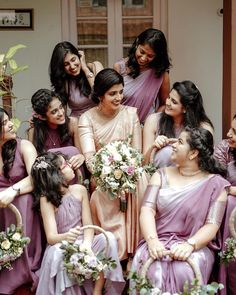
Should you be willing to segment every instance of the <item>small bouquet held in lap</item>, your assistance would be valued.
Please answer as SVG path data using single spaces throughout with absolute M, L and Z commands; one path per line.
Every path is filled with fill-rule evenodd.
M 64 253 L 64 259 L 63 257 L 64 266 L 69 278 L 76 281 L 81 286 L 86 279 L 91 279 L 94 281 L 99 279 L 100 272 L 105 271 L 112 268 L 116 268 L 116 262 L 110 258 L 107 258 L 103 252 L 99 252 L 97 255 L 93 255 L 84 249 L 80 249 L 80 245 L 83 241 L 77 241 L 73 244 L 63 240 L 61 247 Z
M 97 185 L 97 189 L 107 192 L 110 199 L 120 198 L 120 208 L 122 212 L 126 211 L 127 202 L 126 197 L 126 193 L 132 193 L 136 191 L 136 186 L 139 179 L 143 171 L 142 164 L 143 155 L 137 150 L 131 147 L 127 142 L 121 141 L 115 141 L 108 144 L 103 147 L 95 154 L 93 164 L 93 175 L 95 179 Z
M 0 232 L 0 270 L 4 268 L 8 268 L 10 270 L 12 269 L 11 262 L 15 260 L 22 255 L 24 248 L 30 241 L 29 237 L 24 237 L 21 230 L 13 224 L 11 224 L 6 230 L 5 232 Z

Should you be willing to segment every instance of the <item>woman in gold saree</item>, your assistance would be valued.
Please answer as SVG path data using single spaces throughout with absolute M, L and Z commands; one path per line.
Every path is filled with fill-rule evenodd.
M 123 93 L 123 85 L 124 87 L 123 77 L 113 69 L 104 69 L 95 77 L 93 99 L 98 105 L 81 115 L 79 122 L 79 133 L 82 152 L 85 157 L 87 166 L 91 173 L 93 172 L 91 163 L 96 152 L 103 146 L 111 142 L 119 140 L 130 140 L 131 146 L 141 151 L 142 144 L 141 139 L 141 129 L 136 108 L 122 105 Z M 119 255 L 120 261 L 133 256 L 139 239 L 139 206 L 141 202 L 141 198 L 142 194 L 145 189 L 145 185 L 140 180 L 137 186 L 137 194 L 129 194 L 127 201 L 127 208 L 126 212 L 120 212 L 120 202 L 119 198 L 110 201 L 108 194 L 98 189 L 93 192 L 90 200 L 93 222 L 106 230 L 111 231 L 117 237 Z

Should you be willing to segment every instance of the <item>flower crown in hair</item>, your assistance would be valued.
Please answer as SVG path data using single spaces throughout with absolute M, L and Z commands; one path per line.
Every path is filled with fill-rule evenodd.
M 51 165 L 45 161 L 45 157 L 43 156 L 41 156 L 36 159 L 36 163 L 34 165 L 34 169 L 45 169 Z

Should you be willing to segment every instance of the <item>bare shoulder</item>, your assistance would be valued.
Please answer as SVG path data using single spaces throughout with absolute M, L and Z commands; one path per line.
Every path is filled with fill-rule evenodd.
M 30 141 L 26 139 L 22 139 L 21 142 L 21 149 L 23 153 L 34 152 L 35 150 L 35 149 L 34 145 Z
M 154 114 L 150 114 L 147 118 L 144 125 L 144 130 L 151 131 L 149 130 L 154 130 L 156 131 L 158 121 L 158 117 L 157 113 L 152 113 Z
M 75 185 L 70 185 L 69 188 L 70 192 L 72 193 L 74 197 L 81 201 L 85 198 L 88 198 L 88 196 L 86 188 L 82 185 L 78 184 L 73 184 Z

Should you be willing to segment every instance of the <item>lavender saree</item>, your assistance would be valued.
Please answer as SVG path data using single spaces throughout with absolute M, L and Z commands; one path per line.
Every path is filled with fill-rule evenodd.
M 212 223 L 209 212 L 211 208 L 217 200 L 218 197 L 228 182 L 219 175 L 211 175 L 181 187 L 170 187 L 167 178 L 166 173 L 164 169 L 160 169 L 162 181 L 162 185 L 156 198 L 156 227 L 159 240 L 165 245 L 166 249 L 171 249 L 171 247 L 177 243 L 182 243 L 192 236 L 206 223 Z M 180 261 L 171 261 L 167 258 L 160 261 L 155 261 L 150 267 L 147 273 L 148 278 L 150 279 L 154 287 L 157 287 L 163 291 L 172 293 L 176 293 L 183 290 L 183 286 L 186 280 L 190 281 L 194 278 L 194 274 L 191 268 L 186 262 Z M 205 247 L 192 253 L 191 258 L 199 265 L 203 278 L 204 283 L 207 283 L 213 267 L 214 259 L 214 251 L 220 247 L 218 239 L 217 238 Z M 142 267 L 142 263 L 146 261 L 149 257 L 147 244 L 143 239 L 140 243 L 135 255 L 132 266 L 132 270 L 138 270 Z M 144 202 L 154 202 L 149 199 L 151 195 L 146 195 Z M 132 281 L 130 286 L 135 287 Z
M 227 167 L 227 180 L 232 184 L 230 185 L 236 186 L 236 168 L 235 161 L 230 151 L 230 148 L 228 144 L 227 140 L 222 140 L 215 149 L 214 153 L 214 157 L 220 161 L 224 165 Z M 219 278 L 219 282 L 223 283 L 225 287 L 220 293 L 224 295 L 229 294 L 236 294 L 236 262 L 232 262 L 228 265 L 220 265 Z M 224 243 L 227 238 L 230 237 L 229 226 L 229 218 L 233 209 L 235 208 L 236 204 L 236 197 L 228 194 L 228 199 L 225 216 L 224 222 L 221 228 L 223 239 L 223 250 L 226 248 Z M 236 228 L 236 221 L 235 226 Z
M 156 75 L 154 69 L 148 69 L 140 73 L 138 77 L 133 78 L 127 74 L 126 65 L 126 59 L 121 59 L 118 63 L 120 66 L 120 73 L 124 78 L 124 100 L 123 104 L 131 106 L 137 108 L 138 116 L 141 123 L 145 122 L 147 116 L 158 108 L 159 104 L 158 94 L 163 80 L 163 75 L 159 79 Z

